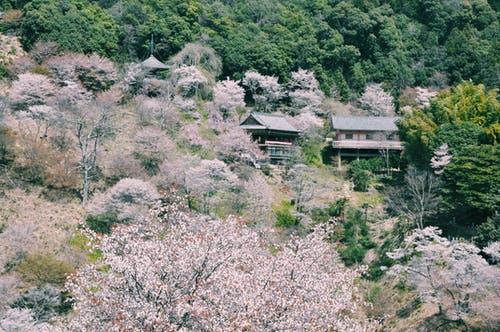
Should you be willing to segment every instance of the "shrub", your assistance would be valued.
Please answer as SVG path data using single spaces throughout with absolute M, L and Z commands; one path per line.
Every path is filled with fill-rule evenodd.
M 353 181 L 354 185 L 354 190 L 359 191 L 367 191 L 372 177 L 372 174 L 376 171 L 380 169 L 384 166 L 382 159 L 378 158 L 371 158 L 373 159 L 361 160 L 356 160 L 350 163 L 348 171 L 349 177 Z
M 370 183 L 371 178 L 371 174 L 368 170 L 357 169 L 350 172 L 350 177 L 353 182 L 355 191 L 360 191 L 364 192 L 368 191 L 368 187 Z
M 38 321 L 47 321 L 54 316 L 58 314 L 65 313 L 72 307 L 66 300 L 67 295 L 63 295 L 58 289 L 49 285 L 41 287 L 33 287 L 19 297 L 11 307 L 22 309 L 29 309 L 33 317 Z
M 49 284 L 58 286 L 62 286 L 66 280 L 66 276 L 74 271 L 74 268 L 66 262 L 58 260 L 50 254 L 37 253 L 26 256 L 23 262 L 16 269 L 24 281 L 39 287 Z
M 345 264 L 348 266 L 358 263 L 362 262 L 364 258 L 366 253 L 366 249 L 365 249 L 361 246 L 355 243 L 350 243 L 348 246 L 343 249 L 340 249 L 339 252 Z
M 327 208 L 316 208 L 312 209 L 311 214 L 311 218 L 315 223 L 324 222 L 329 222 L 331 218 L 342 217 L 344 214 L 346 203 L 348 202 L 348 198 L 345 197 L 329 203 Z
M 153 185 L 147 182 L 137 179 L 126 178 L 121 180 L 111 188 L 103 194 L 96 195 L 89 205 L 89 210 L 95 220 L 89 220 L 93 227 L 105 227 L 102 231 L 106 230 L 105 224 L 113 223 L 117 221 L 122 222 L 130 222 L 138 219 L 149 205 L 155 202 L 159 197 L 157 190 Z M 116 221 L 112 215 L 113 213 L 116 217 Z
M 340 223 L 340 230 L 332 235 L 330 239 L 333 241 L 340 241 L 341 244 L 339 248 L 339 252 L 344 263 L 349 266 L 361 262 L 364 258 L 367 250 L 376 247 L 376 244 L 370 239 L 369 228 L 363 216 L 362 211 L 355 209 L 351 209 L 347 211 L 346 220 L 342 223 Z
M 109 234 L 113 225 L 120 222 L 116 214 L 112 212 L 107 212 L 102 214 L 92 216 L 94 215 L 88 215 L 86 219 L 86 223 L 89 228 L 94 231 L 103 234 Z
M 500 241 L 500 214 L 495 216 L 487 219 L 487 221 L 483 223 L 476 228 L 476 235 L 473 239 L 477 246 L 481 248 L 488 246 L 491 242 Z
M 286 200 L 282 201 L 280 205 L 274 209 L 274 213 L 276 217 L 276 221 L 275 226 L 277 227 L 281 227 L 288 228 L 298 226 L 299 222 L 296 216 L 294 216 L 291 212 L 292 207 L 290 203 Z
M 15 308 L 17 309 L 10 309 L 3 313 L 0 313 L 0 331 L 19 332 L 32 331 L 43 332 L 54 331 L 50 324 L 44 323 L 40 323 L 34 320 L 30 310 L 22 310 Z

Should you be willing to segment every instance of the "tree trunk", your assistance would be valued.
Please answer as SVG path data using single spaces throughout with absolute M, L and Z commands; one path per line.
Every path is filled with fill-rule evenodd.
M 82 183 L 82 205 L 85 207 L 87 203 L 88 199 L 89 187 L 89 171 L 86 165 L 82 165 L 83 169 L 82 176 L 83 174 Z

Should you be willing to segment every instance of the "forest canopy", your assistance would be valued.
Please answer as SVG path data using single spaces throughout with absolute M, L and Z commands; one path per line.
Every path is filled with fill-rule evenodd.
M 344 101 L 362 93 L 367 82 L 382 82 L 397 96 L 405 86 L 427 86 L 440 87 L 470 79 L 491 89 L 499 85 L 499 22 L 494 3 L 486 0 L 453 1 L 431 0 L 408 1 L 390 0 L 362 1 L 290 0 L 214 1 L 210 0 L 170 1 L 107 0 L 21 1 L 3 1 L 0 10 L 4 11 L 2 30 L 18 28 L 24 49 L 30 50 L 37 41 L 54 41 L 67 51 L 99 54 L 123 62 L 143 60 L 149 55 L 149 42 L 152 35 L 155 40 L 155 55 L 161 60 L 166 60 L 181 50 L 187 43 L 196 42 L 213 48 L 222 59 L 223 67 L 219 77 L 241 79 L 250 68 L 262 74 L 277 76 L 282 83 L 290 80 L 290 74 L 300 68 L 313 71 L 325 93 L 338 95 Z M 22 10 L 22 17 L 7 14 L 14 10 Z

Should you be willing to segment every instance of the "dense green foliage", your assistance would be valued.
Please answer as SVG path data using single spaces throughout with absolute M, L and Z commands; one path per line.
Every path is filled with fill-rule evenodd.
M 436 98 L 432 100 L 430 106 L 422 110 L 415 110 L 404 117 L 400 125 L 400 133 L 406 145 L 406 155 L 410 162 L 423 169 L 429 168 L 432 155 L 442 144 L 447 144 L 451 158 L 450 163 L 444 167 L 444 172 L 441 177 L 441 193 L 443 200 L 442 213 L 445 219 L 454 220 L 464 225 L 479 224 L 485 221 L 497 211 L 500 204 L 499 200 L 498 181 L 500 177 L 500 156 L 497 150 L 498 137 L 500 130 L 500 103 L 497 98 L 497 89 L 486 91 L 485 85 L 475 85 L 471 82 L 463 82 L 458 85 L 439 94 Z
M 85 221 L 88 227 L 92 230 L 99 233 L 104 234 L 109 234 L 111 230 L 111 227 L 115 224 L 120 222 L 116 214 L 112 212 L 108 212 L 94 216 L 95 215 L 88 215 Z
M 59 260 L 50 254 L 43 254 L 32 254 L 27 256 L 22 263 L 18 266 L 16 270 L 22 277 L 23 281 L 40 287 L 48 284 L 56 286 L 62 286 L 66 280 L 67 275 L 73 272 L 74 268 L 64 261 Z
M 499 24 L 496 10 L 485 0 L 473 0 L 457 2 L 438 0 L 422 0 L 411 2 L 391 0 L 361 1 L 292 0 L 234 1 L 192 0 L 188 1 L 86 0 L 46 1 L 3 1 L 0 10 L 16 8 L 24 11 L 20 34 L 24 47 L 28 49 L 38 40 L 54 40 L 64 49 L 84 53 L 96 52 L 116 59 L 129 60 L 145 59 L 148 55 L 150 35 L 155 37 L 156 55 L 161 59 L 167 59 L 182 49 L 187 42 L 200 42 L 215 49 L 224 62 L 221 77 L 241 78 L 247 70 L 252 69 L 266 75 L 276 75 L 285 83 L 292 72 L 300 68 L 314 71 L 324 91 L 330 93 L 332 88 L 344 100 L 362 92 L 367 81 L 385 82 L 395 95 L 407 85 L 439 86 L 471 79 L 491 87 L 498 86 L 499 60 Z
M 332 202 L 330 202 L 326 208 L 313 208 L 311 211 L 311 219 L 316 223 L 324 223 L 331 222 L 339 218 L 343 218 L 347 203 L 349 199 L 344 197 Z
M 292 206 L 289 201 L 283 200 L 280 205 L 274 208 L 274 213 L 276 217 L 276 221 L 275 226 L 278 227 L 291 228 L 299 225 L 299 221 L 297 217 L 292 214 L 291 209 L 292 211 Z
M 53 1 L 35 0 L 28 3 L 23 9 L 25 13 L 21 26 L 21 41 L 26 49 L 30 49 L 37 40 L 46 41 L 50 40 L 58 43 L 63 50 L 69 50 L 80 53 L 97 53 L 104 56 L 113 57 L 117 56 L 120 31 L 116 21 L 108 12 L 96 5 L 92 5 L 83 1 Z
M 354 186 L 354 190 L 363 192 L 367 191 L 370 183 L 372 179 L 375 172 L 381 170 L 384 166 L 384 161 L 380 158 L 373 158 L 369 159 L 365 159 L 355 160 L 350 163 L 348 167 L 348 174 L 353 182 Z
M 406 155 L 412 163 L 422 168 L 428 167 L 432 154 L 441 144 L 447 143 L 452 153 L 458 153 L 464 146 L 483 144 L 497 144 L 500 128 L 500 103 L 496 97 L 497 89 L 487 91 L 484 85 L 475 85 L 471 82 L 463 82 L 456 86 L 439 94 L 436 98 L 432 100 L 430 106 L 422 110 L 418 109 L 405 115 L 400 124 L 400 134 L 405 143 Z
M 482 145 L 478 146 L 468 146 L 460 153 L 454 156 L 442 176 L 442 189 L 443 199 L 446 207 L 459 221 L 463 221 L 469 224 L 477 224 L 485 221 L 488 216 L 492 216 L 500 207 L 500 188 L 498 184 L 500 177 L 500 153 L 496 146 L 488 145 Z
M 364 217 L 362 211 L 355 209 L 351 209 L 347 211 L 347 215 L 345 219 L 338 223 L 335 230 L 332 234 L 330 239 L 335 242 L 339 242 L 339 254 L 346 265 L 351 265 L 362 262 L 368 249 L 374 248 L 377 245 L 370 239 L 369 228 L 366 217 L 365 215 Z

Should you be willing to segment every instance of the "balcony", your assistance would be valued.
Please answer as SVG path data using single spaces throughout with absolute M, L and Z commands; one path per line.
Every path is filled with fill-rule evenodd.
M 264 144 L 259 144 L 261 149 L 265 150 L 268 155 L 271 159 L 289 159 L 297 154 L 297 147 L 290 142 L 278 141 L 270 141 L 266 140 Z
M 392 141 L 390 140 L 350 140 L 346 139 L 348 140 L 343 140 L 331 141 L 331 147 L 339 149 L 380 149 L 399 150 L 403 150 L 402 142 L 397 140 Z

